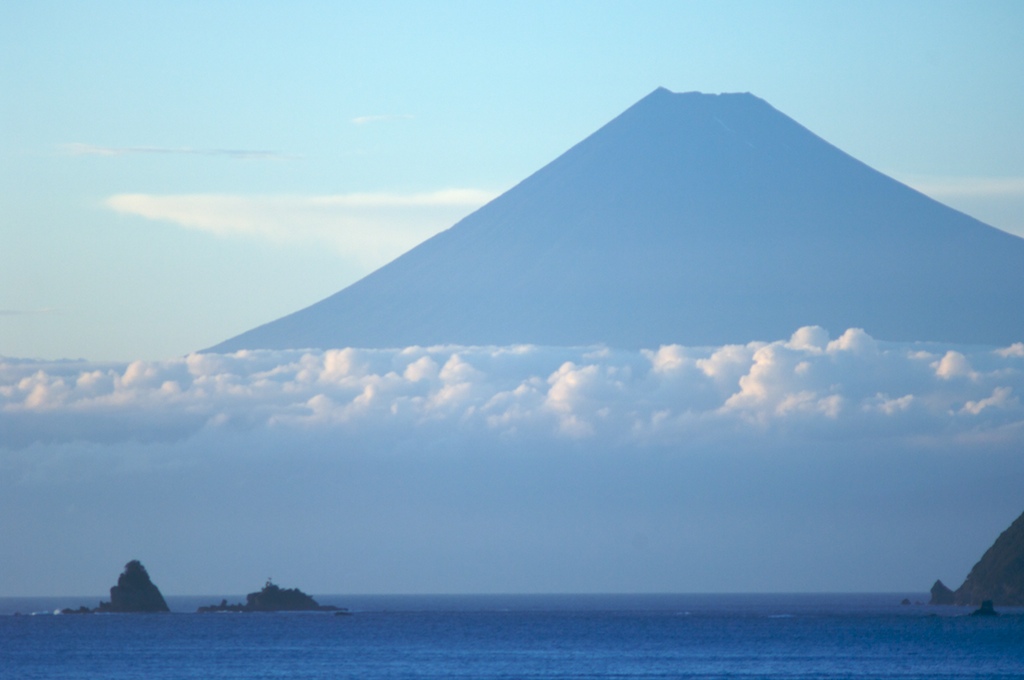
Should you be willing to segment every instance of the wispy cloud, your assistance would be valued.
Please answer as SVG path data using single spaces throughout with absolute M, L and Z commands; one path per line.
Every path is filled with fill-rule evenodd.
M 963 197 L 1024 197 L 1024 177 L 945 177 L 923 176 L 903 176 L 902 181 L 921 192 L 940 200 Z
M 188 147 L 154 147 L 146 146 L 124 147 L 111 147 L 94 145 L 82 143 L 70 143 L 61 146 L 65 153 L 76 156 L 94 156 L 113 157 L 135 155 L 184 155 L 221 157 L 237 160 L 288 160 L 296 158 L 296 156 L 270 150 L 226 149 L 200 149 Z
M 243 237 L 263 239 L 279 243 L 314 243 L 325 244 L 365 265 L 379 265 L 453 224 L 473 210 L 495 197 L 496 193 L 472 189 L 450 189 L 441 191 L 407 194 L 381 193 L 363 193 L 332 195 L 267 195 L 257 196 L 213 194 L 164 195 L 142 194 L 119 194 L 106 199 L 106 205 L 117 212 L 173 223 L 185 228 L 203 231 L 223 237 Z
M 0 316 L 32 316 L 47 315 L 57 313 L 58 310 L 51 308 L 40 308 L 36 309 L 0 309 Z
M 356 117 L 351 120 L 352 124 L 361 125 L 372 123 L 393 121 L 402 120 L 410 120 L 414 118 L 414 116 L 410 114 L 382 114 L 378 115 L 368 115 Z
M 901 181 L 936 200 L 953 207 L 1007 232 L 1024 238 L 1024 177 L 952 177 L 930 176 L 898 176 Z

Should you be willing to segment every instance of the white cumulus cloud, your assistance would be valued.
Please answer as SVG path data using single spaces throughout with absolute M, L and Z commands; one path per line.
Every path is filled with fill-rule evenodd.
M 397 350 L 341 349 L 322 351 L 246 351 L 228 355 L 196 354 L 171 360 L 95 365 L 83 362 L 47 363 L 12 359 L 0 362 L 0 417 L 6 446 L 21 447 L 36 441 L 93 441 L 185 439 L 205 429 L 332 428 L 348 433 L 389 432 L 392 437 L 415 439 L 426 422 L 449 437 L 488 436 L 613 441 L 625 444 L 680 442 L 693 435 L 712 436 L 719 430 L 833 432 L 850 438 L 883 432 L 922 437 L 952 429 L 965 434 L 1000 430 L 1022 432 L 1024 410 L 1016 396 L 1024 391 L 1024 357 L 1014 348 L 923 348 L 914 344 L 881 343 L 855 328 L 833 340 L 820 328 L 803 328 L 786 340 L 737 346 L 695 348 L 674 345 L 635 352 L 591 348 L 503 347 L 411 347 Z

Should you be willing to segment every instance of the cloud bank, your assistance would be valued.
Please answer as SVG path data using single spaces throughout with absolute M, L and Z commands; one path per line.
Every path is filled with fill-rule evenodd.
M 832 339 L 822 328 L 806 327 L 786 339 L 716 347 L 667 346 L 627 352 L 598 347 L 426 347 L 239 352 L 126 363 L 0 361 L 0 594 L 101 594 L 122 563 L 136 557 L 160 574 L 164 593 L 232 595 L 261 582 L 269 574 L 314 593 L 891 591 L 924 592 L 937 577 L 956 585 L 983 551 L 1019 512 L 1024 474 L 1024 342 L 1001 348 L 882 343 L 853 328 Z
M 882 343 L 854 328 L 833 339 L 819 327 L 804 327 L 785 340 L 706 348 L 672 345 L 633 353 L 600 348 L 496 347 L 413 347 L 389 350 L 245 351 L 230 355 L 196 354 L 177 359 L 126 364 L 50 363 L 8 359 L 0 364 L 0 429 L 6 447 L 22 447 L 45 441 L 113 442 L 186 439 L 202 431 L 241 429 L 292 431 L 387 432 L 390 438 L 416 439 L 425 428 L 448 437 L 478 436 L 527 441 L 538 439 L 612 442 L 625 446 L 676 444 L 726 431 L 862 439 L 868 436 L 959 439 L 999 438 L 1024 442 L 1024 342 L 998 349 Z
M 326 245 L 366 266 L 377 265 L 399 256 L 413 246 L 453 224 L 472 211 L 495 197 L 495 193 L 472 189 L 450 189 L 413 194 L 369 193 L 312 196 L 284 195 L 253 196 L 214 194 L 162 195 L 144 194 L 118 194 L 106 199 L 105 205 L 116 212 L 172 223 L 185 228 L 206 232 L 221 237 L 240 237 L 264 240 L 279 244 L 303 244 Z

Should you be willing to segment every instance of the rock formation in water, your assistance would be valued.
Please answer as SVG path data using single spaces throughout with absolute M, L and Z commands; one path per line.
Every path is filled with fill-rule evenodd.
M 228 604 L 225 599 L 218 605 L 203 606 L 197 610 L 201 613 L 224 612 L 266 612 L 289 611 L 330 611 L 339 612 L 344 610 L 334 606 L 318 604 L 315 599 L 296 588 L 283 589 L 268 580 L 261 591 L 247 594 L 246 604 Z
M 979 605 L 989 599 L 997 606 L 1024 606 L 1024 512 L 996 540 L 972 569 L 965 581 L 954 593 L 955 603 L 961 605 Z
M 170 611 L 163 597 L 158 588 L 151 580 L 144 566 L 137 560 L 132 560 L 126 564 L 123 573 L 119 576 L 117 585 L 110 589 L 110 602 L 100 602 L 99 607 L 93 611 L 105 613 L 137 613 L 166 612 Z
M 935 605 L 950 605 L 955 604 L 954 591 L 943 584 L 941 580 L 937 580 L 931 589 L 931 598 L 928 604 Z

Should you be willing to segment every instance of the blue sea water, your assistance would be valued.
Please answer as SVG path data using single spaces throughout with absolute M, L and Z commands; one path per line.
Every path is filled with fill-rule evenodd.
M 349 617 L 327 613 L 193 614 L 196 607 L 222 598 L 167 598 L 174 613 L 151 615 L 52 615 L 54 608 L 94 604 L 96 598 L 0 599 L 0 678 L 109 678 L 202 678 L 207 679 L 318 678 L 509 678 L 558 679 L 605 678 L 1024 678 L 1024 609 L 1006 609 L 998 618 L 968 617 L 969 609 L 898 604 L 903 597 L 923 601 L 925 594 L 866 595 L 319 596 L 320 603 L 349 607 Z

